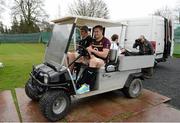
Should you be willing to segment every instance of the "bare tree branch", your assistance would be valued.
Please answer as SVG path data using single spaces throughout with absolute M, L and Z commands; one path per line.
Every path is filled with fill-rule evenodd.
M 180 1 L 177 1 L 177 4 L 174 10 L 175 16 L 175 20 L 179 22 L 177 23 L 180 23 Z
M 2 14 L 5 10 L 6 4 L 4 0 L 0 0 L 0 19 L 2 16 Z
M 69 13 L 73 15 L 89 16 L 90 17 L 106 18 L 109 18 L 109 11 L 107 6 L 106 3 L 101 0 L 77 0 L 76 2 L 75 0 L 73 4 L 69 6 Z
M 154 13 L 154 15 L 160 16 L 170 19 L 172 19 L 173 15 L 173 11 L 167 6 L 164 7 L 164 8 L 156 10 Z
M 33 22 L 39 22 L 45 19 L 46 18 L 48 18 L 48 16 L 43 8 L 44 7 L 43 0 L 14 0 L 14 6 L 12 8 L 12 15 L 18 17 L 16 18 L 20 18 L 20 16 L 23 16 L 24 20 L 28 23 L 26 24 Z
M 44 5 L 43 0 L 14 0 L 14 5 L 12 7 L 12 16 L 18 19 L 19 21 L 19 26 L 18 23 L 17 25 L 15 20 L 13 21 L 14 23 L 11 31 L 14 33 L 25 33 L 39 32 L 39 25 L 43 23 L 43 22 L 47 20 L 48 16 L 45 11 L 43 7 L 44 7 Z M 18 32 L 16 30 L 16 28 L 19 28 Z

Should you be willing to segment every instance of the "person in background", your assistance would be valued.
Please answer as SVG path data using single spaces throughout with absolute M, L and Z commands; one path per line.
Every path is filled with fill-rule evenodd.
M 137 48 L 139 45 L 139 55 L 153 55 L 154 54 L 154 50 L 152 45 L 151 42 L 150 42 L 146 39 L 144 35 L 141 35 L 137 40 L 136 38 L 134 45 L 133 43 L 133 48 Z
M 139 45 L 139 53 L 137 54 L 142 55 L 153 55 L 154 54 L 154 50 L 152 45 L 151 42 L 150 42 L 146 39 L 144 35 L 141 35 L 137 40 L 136 38 L 134 45 L 133 43 L 133 48 L 137 48 Z M 153 74 L 153 67 L 149 67 L 151 68 L 143 68 L 142 71 L 144 78 L 151 78 Z
M 113 34 L 111 38 L 111 42 L 112 40 L 110 49 L 118 50 L 119 49 L 118 45 L 119 47 L 118 40 L 119 36 L 117 34 Z
M 119 40 L 119 36 L 117 34 L 113 34 L 111 38 L 111 42 L 112 40 L 110 49 L 118 50 L 118 54 L 124 53 L 126 50 L 120 46 L 118 40 Z

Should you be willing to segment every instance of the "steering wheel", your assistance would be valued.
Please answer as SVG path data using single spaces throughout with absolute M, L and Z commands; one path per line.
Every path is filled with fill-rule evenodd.
M 82 56 L 88 56 L 86 57 L 90 58 L 90 55 L 87 49 L 81 45 L 78 45 L 78 51 L 77 52 Z

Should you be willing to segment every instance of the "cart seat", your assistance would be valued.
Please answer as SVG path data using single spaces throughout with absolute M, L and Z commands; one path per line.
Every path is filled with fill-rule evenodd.
M 105 66 L 105 71 L 108 72 L 113 72 L 118 70 L 119 65 L 118 50 L 110 49 L 107 62 Z

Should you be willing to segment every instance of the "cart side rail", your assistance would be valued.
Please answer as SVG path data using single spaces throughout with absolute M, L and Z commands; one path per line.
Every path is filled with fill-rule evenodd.
M 140 56 L 120 56 L 120 61 L 119 70 L 122 71 L 128 70 L 139 69 L 144 68 L 153 67 L 154 65 L 155 56 L 153 55 L 144 55 Z

